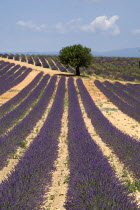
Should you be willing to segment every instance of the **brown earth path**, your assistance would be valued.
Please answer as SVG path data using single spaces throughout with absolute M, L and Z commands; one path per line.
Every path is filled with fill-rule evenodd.
M 86 87 L 92 98 L 95 103 L 105 116 L 106 117 L 110 120 L 110 122 L 120 130 L 125 133 L 126 133 L 140 141 L 140 123 L 137 122 L 137 121 L 130 117 L 125 114 L 116 107 L 94 84 L 94 80 L 83 80 L 84 84 Z
M 86 127 L 93 140 L 100 148 L 103 154 L 107 157 L 109 162 L 113 169 L 115 173 L 115 174 L 119 180 L 123 182 L 125 180 L 126 180 L 130 181 L 131 184 L 135 179 L 133 175 L 124 165 L 115 154 L 111 148 L 106 145 L 98 135 L 95 130 L 93 126 L 90 118 L 88 117 L 81 99 L 80 95 L 78 94 L 78 96 L 83 117 Z M 137 189 L 136 192 L 131 193 L 130 196 L 134 196 L 135 198 L 135 200 L 138 204 L 140 207 L 140 193 Z M 125 176 L 124 177 L 124 172 L 127 175 Z M 75 86 L 77 86 L 76 83 L 75 81 Z M 78 93 L 78 88 L 77 87 L 77 91 Z
M 6 92 L 4 94 L 0 95 L 0 105 L 4 103 L 8 100 L 15 96 L 18 92 L 28 85 L 35 77 L 38 73 L 37 71 L 33 71 L 31 72 L 30 72 L 28 76 L 20 83 L 12 88 Z
M 19 160 L 25 152 L 27 148 L 28 148 L 35 137 L 36 137 L 44 123 L 47 117 L 53 103 L 53 100 L 55 96 L 56 90 L 56 88 L 53 94 L 49 104 L 43 116 L 42 117 L 37 123 L 30 134 L 29 134 L 25 140 L 26 142 L 26 147 L 24 148 L 18 147 L 16 151 L 11 158 L 8 159 L 7 166 L 3 168 L 0 172 L 0 183 L 5 179 L 8 177 L 8 176 L 14 169 Z M 56 85 L 56 87 L 58 83 L 58 79 Z
M 66 195 L 68 188 L 69 169 L 68 167 L 69 163 L 68 159 L 68 144 L 67 140 L 68 128 L 68 119 L 67 121 L 68 115 L 68 100 L 67 89 L 65 93 L 64 108 L 64 112 L 63 114 L 61 124 L 62 122 L 61 133 L 58 140 L 59 143 L 58 144 L 59 149 L 58 152 L 58 157 L 56 161 L 55 162 L 55 168 L 56 168 L 52 175 L 52 183 L 49 189 L 49 192 L 45 195 L 46 199 L 46 201 L 42 207 L 41 209 L 62 210 L 66 209 L 64 207 L 63 208 L 66 197 Z

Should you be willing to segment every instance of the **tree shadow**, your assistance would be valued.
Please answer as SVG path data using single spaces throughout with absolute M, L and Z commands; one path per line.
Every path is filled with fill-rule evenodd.
M 76 78 L 83 77 L 89 77 L 85 75 L 82 75 L 78 76 L 74 74 L 70 74 L 58 73 L 60 74 L 55 74 L 55 75 L 69 77 L 78 77 Z

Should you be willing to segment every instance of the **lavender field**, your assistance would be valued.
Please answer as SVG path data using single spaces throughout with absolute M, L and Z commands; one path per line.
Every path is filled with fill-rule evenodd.
M 123 81 L 131 81 L 140 82 L 140 60 L 139 58 L 131 57 L 98 57 L 94 56 L 94 62 L 87 68 L 81 68 L 80 70 L 85 76 L 85 74 L 89 75 L 100 76 L 104 78 L 115 79 Z M 61 64 L 58 58 L 58 56 L 50 55 L 32 55 L 26 54 L 28 55 L 20 54 L 10 54 L 4 53 L 6 54 L 0 54 L 1 58 L 6 58 L 11 60 L 20 61 L 25 63 L 32 64 L 36 66 L 40 66 L 44 68 L 49 68 L 53 70 L 60 70 L 61 72 L 65 72 L 74 73 L 75 69 L 74 68 L 70 66 L 68 67 Z
M 63 66 L 59 61 L 57 56 L 25 55 L 1 54 L 0 57 L 0 210 L 53 210 L 57 209 L 61 210 L 102 210 L 106 209 L 119 210 L 135 210 L 140 209 L 140 82 L 140 78 L 138 62 L 138 58 L 122 58 L 96 57 L 92 66 L 87 69 L 81 69 L 82 73 L 80 77 L 74 75 L 75 69 Z

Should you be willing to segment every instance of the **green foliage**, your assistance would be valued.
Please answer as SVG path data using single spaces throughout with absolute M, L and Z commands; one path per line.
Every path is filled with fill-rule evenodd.
M 124 185 L 125 186 L 126 186 L 129 192 L 133 192 L 138 191 L 140 192 L 140 180 L 135 180 L 131 182 L 131 181 L 126 179 L 126 180 L 123 181 Z
M 25 141 L 21 141 L 20 144 L 21 149 L 22 148 L 26 148 L 26 142 Z
M 68 46 L 66 47 L 61 49 L 59 53 L 59 59 L 61 63 L 67 66 L 71 66 L 75 68 L 76 68 L 76 75 L 80 75 L 80 73 L 79 68 L 82 67 L 86 67 L 86 69 L 89 65 L 90 66 L 93 61 L 93 56 L 91 54 L 91 49 L 86 47 L 81 46 L 83 45 L 77 44 L 79 45 Z
M 55 196 L 56 195 L 50 195 L 50 200 L 54 200 Z

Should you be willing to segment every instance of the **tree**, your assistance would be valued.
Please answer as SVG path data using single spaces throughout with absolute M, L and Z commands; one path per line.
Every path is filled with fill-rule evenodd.
M 80 75 L 80 67 L 86 67 L 86 68 L 92 63 L 93 59 L 93 57 L 91 53 L 91 49 L 89 48 L 81 46 L 83 45 L 77 44 L 79 45 L 68 46 L 66 47 L 61 49 L 59 53 L 59 59 L 62 64 L 69 66 L 69 65 L 75 68 L 76 70 L 76 75 Z

